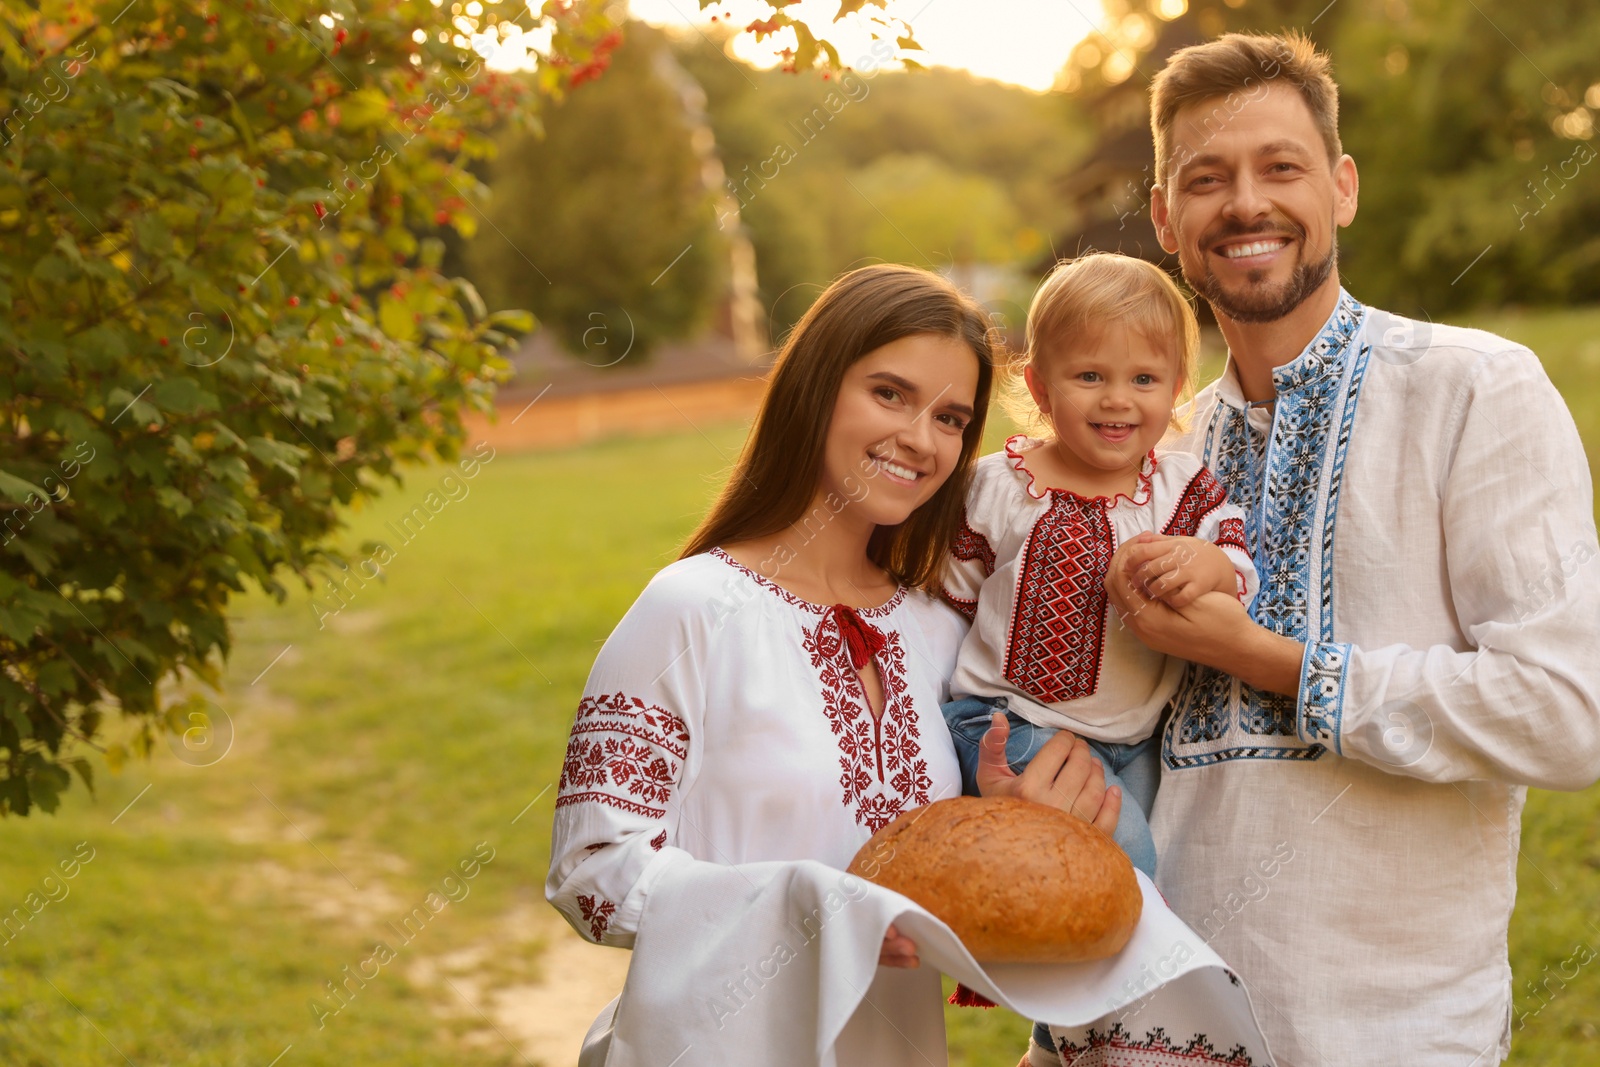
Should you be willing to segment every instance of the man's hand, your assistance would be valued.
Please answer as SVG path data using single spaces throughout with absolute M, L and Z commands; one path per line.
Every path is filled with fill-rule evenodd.
M 1176 609 L 1187 607 L 1205 593 L 1213 591 L 1237 596 L 1237 573 L 1233 563 L 1218 545 L 1197 537 L 1166 536 L 1145 532 L 1119 547 L 1107 573 L 1120 575 L 1132 584 L 1145 598 L 1158 599 Z
M 892 923 L 885 933 L 880 952 L 879 966 L 884 966 L 913 969 L 920 965 L 920 960 L 917 954 L 917 948 L 913 940 L 900 933 Z
M 1120 787 L 1105 787 L 1103 768 L 1086 742 L 1067 731 L 1060 731 L 1042 746 L 1020 776 L 1013 772 L 1004 754 L 1010 728 L 1004 714 L 996 712 L 981 742 L 977 783 L 982 796 L 1015 796 L 1070 812 L 1111 835 L 1117 825 L 1122 799 Z
M 1119 574 L 1114 561 L 1105 581 L 1108 595 L 1122 622 L 1150 649 L 1216 668 L 1240 679 L 1255 688 L 1294 697 L 1298 691 L 1305 644 L 1273 632 L 1255 623 L 1235 595 L 1207 591 L 1181 610 L 1142 593 L 1136 583 Z

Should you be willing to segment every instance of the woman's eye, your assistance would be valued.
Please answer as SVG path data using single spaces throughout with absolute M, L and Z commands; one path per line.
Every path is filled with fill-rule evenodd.
M 889 401 L 894 401 L 899 399 L 900 395 L 898 391 L 890 387 L 884 386 L 879 386 L 874 391 L 879 398 Z
M 962 417 L 947 413 L 936 416 L 937 419 L 943 420 L 945 424 L 958 431 L 964 431 L 968 422 Z

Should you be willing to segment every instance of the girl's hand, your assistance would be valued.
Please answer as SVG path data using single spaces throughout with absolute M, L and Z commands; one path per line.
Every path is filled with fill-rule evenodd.
M 911 969 L 919 967 L 920 963 L 915 943 L 909 938 L 899 933 L 896 927 L 892 923 L 886 931 L 880 950 L 879 965 Z
M 1106 788 L 1103 767 L 1085 741 L 1064 730 L 1047 740 L 1020 776 L 1012 771 L 1004 754 L 1010 727 L 1004 714 L 996 712 L 981 742 L 977 783 L 982 796 L 1015 796 L 1067 811 L 1109 834 L 1115 832 L 1123 796 L 1119 787 Z
M 1176 610 L 1187 607 L 1205 593 L 1215 591 L 1237 596 L 1238 587 L 1235 566 L 1219 546 L 1202 538 L 1166 536 L 1145 532 L 1124 545 L 1113 560 L 1107 575 L 1119 575 L 1146 598 L 1160 600 Z

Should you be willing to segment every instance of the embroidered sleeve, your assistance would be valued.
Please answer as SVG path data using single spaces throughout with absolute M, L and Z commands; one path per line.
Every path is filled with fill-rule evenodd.
M 1217 510 L 1225 505 L 1227 500 L 1225 488 L 1206 467 L 1200 466 L 1188 482 L 1161 533 L 1170 536 L 1208 536 L 1201 531 Z
M 1226 490 L 1209 469 L 1200 464 L 1187 484 L 1162 531 L 1165 535 L 1198 537 L 1216 543 L 1234 564 L 1236 596 L 1248 607 L 1253 601 L 1259 588 L 1259 576 L 1251 557 L 1246 537 L 1245 515 L 1241 509 L 1228 501 Z
M 996 554 L 988 537 L 973 525 L 975 520 L 970 508 L 977 494 L 969 494 L 968 507 L 963 509 L 961 524 L 951 546 L 942 581 L 942 598 L 971 621 L 975 618 L 979 590 L 985 580 L 993 574 L 996 568 Z M 979 518 L 978 525 L 986 525 Z
M 646 590 L 603 646 L 575 715 L 557 787 L 547 897 L 579 933 L 594 942 L 630 947 L 652 881 L 663 864 L 684 855 L 674 847 L 675 809 L 693 739 L 692 724 L 701 721 L 700 664 L 708 637 L 696 611 L 651 588 Z

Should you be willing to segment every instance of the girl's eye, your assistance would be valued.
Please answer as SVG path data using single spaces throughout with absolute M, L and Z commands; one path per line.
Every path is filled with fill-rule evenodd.
M 1147 374 L 1135 375 L 1134 384 L 1144 386 L 1155 384 L 1156 380 L 1153 375 Z
M 1097 372 L 1089 371 L 1085 371 L 1077 375 L 1078 379 L 1084 382 L 1090 383 L 1100 381 L 1099 376 Z

